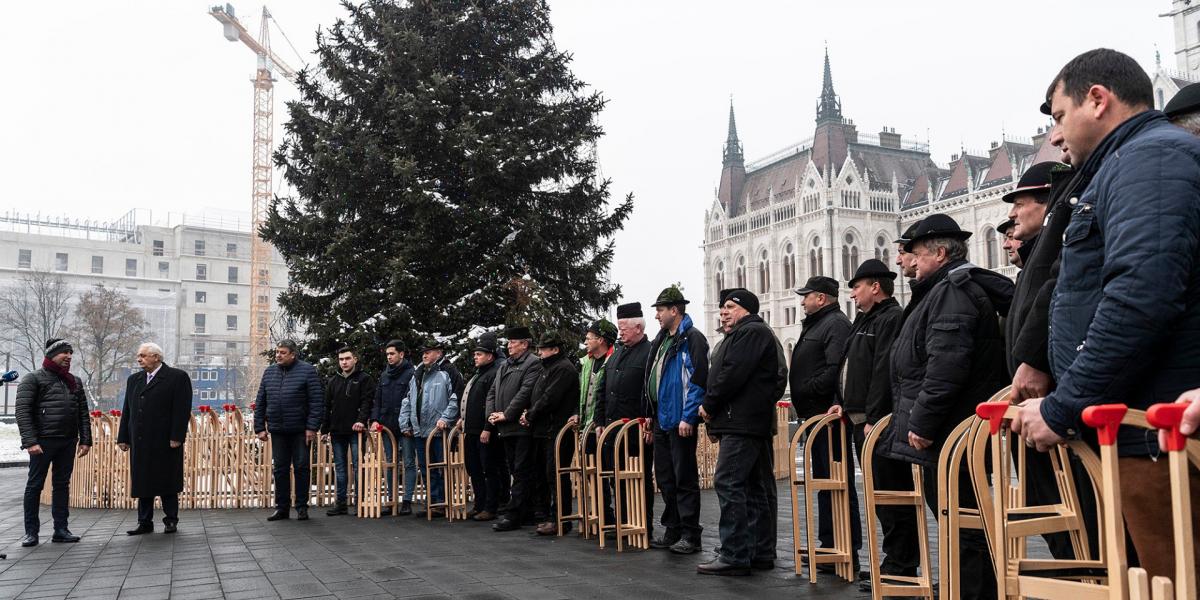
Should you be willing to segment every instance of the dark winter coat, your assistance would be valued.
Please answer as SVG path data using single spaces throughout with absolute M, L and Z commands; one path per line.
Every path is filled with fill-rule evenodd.
M 462 397 L 466 382 L 460 371 L 453 363 L 444 357 L 438 360 L 435 364 L 439 369 L 447 373 L 450 379 L 452 388 L 457 399 Z
M 532 390 L 531 404 L 525 416 L 535 437 L 553 439 L 570 418 L 578 413 L 579 383 L 579 373 L 565 354 L 561 351 L 557 354 L 542 360 L 542 370 Z
M 500 436 L 521 436 L 530 435 L 529 429 L 520 425 L 519 420 L 522 415 L 530 406 L 533 388 L 541 374 L 542 364 L 538 357 L 531 352 L 527 352 L 518 358 L 510 357 L 502 361 L 498 368 L 495 382 L 488 392 L 487 401 L 487 414 L 501 412 L 505 413 L 506 420 L 496 425 L 496 430 Z
M 464 417 L 464 433 L 477 435 L 485 431 L 495 431 L 494 426 L 487 422 L 487 398 L 489 390 L 493 387 L 498 370 L 499 361 L 494 360 L 479 369 L 466 386 L 464 405 L 461 413 Z
M 21 449 L 38 444 L 41 438 L 78 438 L 81 445 L 92 445 L 88 404 L 81 380 L 75 376 L 77 391 L 71 392 L 67 384 L 54 373 L 43 368 L 28 373 L 21 378 L 16 395 L 15 414 L 21 438 Z
M 642 340 L 631 346 L 627 346 L 617 343 L 605 366 L 604 384 L 598 396 L 595 411 L 597 425 L 604 426 L 616 421 L 650 416 L 643 402 L 643 395 L 651 344 L 648 338 L 643 336 Z
M 1182 392 L 1200 386 L 1200 139 L 1174 126 L 1158 111 L 1145 111 L 1117 127 L 1100 144 L 1081 169 L 1096 173 L 1074 207 L 1064 235 L 1060 274 L 1053 294 L 1049 343 L 1051 368 L 1059 385 L 1041 404 L 1041 413 L 1050 428 L 1063 437 L 1077 437 L 1082 430 L 1081 415 L 1086 406 L 1119 401 L 1139 410 L 1161 402 L 1174 402 Z M 1157 455 L 1159 449 L 1154 433 L 1124 428 L 1118 441 L 1121 454 L 1127 456 Z
M 788 380 L 785 353 L 774 334 L 758 315 L 748 315 L 735 324 L 714 352 L 711 361 L 703 409 L 710 419 L 707 423 L 707 432 L 716 435 L 738 435 L 770 439 L 776 432 L 775 403 L 783 396 Z
M 257 394 L 254 415 L 254 432 L 268 431 L 272 433 L 294 433 L 319 430 L 324 417 L 324 393 L 320 378 L 312 364 L 297 359 L 290 367 L 284 368 L 277 364 L 270 365 L 264 372 Z
M 998 319 L 1009 309 L 1013 286 L 1010 280 L 989 270 L 978 268 L 962 259 L 947 264 L 927 279 L 917 283 L 913 290 L 915 306 L 906 319 L 893 345 L 891 370 L 894 410 L 886 451 L 893 458 L 925 466 L 935 466 L 942 445 L 951 430 L 967 417 L 973 415 L 976 407 L 1009 383 L 1004 358 L 1004 344 Z M 934 443 L 931 447 L 919 451 L 908 444 L 909 431 Z
M 321 433 L 334 434 L 354 434 L 353 425 L 359 423 L 366 425 L 369 421 L 376 392 L 376 384 L 374 379 L 357 367 L 349 376 L 336 375 L 327 382 L 324 399 L 325 413 L 321 428 Z
M 694 426 L 700 422 L 699 408 L 702 404 L 707 383 L 709 349 L 706 337 L 694 326 L 690 315 L 684 314 L 675 336 L 669 338 L 667 329 L 660 330 L 652 344 L 648 356 L 646 385 L 643 398 L 646 406 L 646 413 L 652 416 L 658 428 L 665 431 L 675 429 L 682 420 Z M 658 368 L 657 379 L 657 393 L 653 398 L 649 393 L 650 378 L 659 349 L 665 343 L 670 343 Z
M 148 385 L 146 372 L 140 371 L 128 376 L 117 441 L 129 445 L 130 477 L 130 495 L 136 499 L 177 494 L 183 490 L 184 478 L 184 447 L 190 419 L 192 402 L 192 382 L 186 371 L 170 367 L 163 363 Z M 178 448 L 170 448 L 171 441 L 181 442 Z
M 803 328 L 801 336 L 794 346 L 790 360 L 790 388 L 792 404 L 799 418 L 803 419 L 826 413 L 831 406 L 837 402 L 838 376 L 843 355 L 851 328 L 851 322 L 835 302 L 806 317 L 803 321 Z
M 378 382 L 371 410 L 371 421 L 380 423 L 395 435 L 399 435 L 399 415 L 403 402 L 409 391 L 409 387 L 415 371 L 413 364 L 406 358 L 394 367 L 390 366 L 385 369 Z
M 840 402 L 847 413 L 864 413 L 867 423 L 872 424 L 892 413 L 893 406 L 890 373 L 890 363 L 893 343 L 901 327 L 903 310 L 894 298 L 888 298 L 873 306 L 870 311 L 858 315 L 854 321 L 847 341 L 840 379 L 841 385 Z

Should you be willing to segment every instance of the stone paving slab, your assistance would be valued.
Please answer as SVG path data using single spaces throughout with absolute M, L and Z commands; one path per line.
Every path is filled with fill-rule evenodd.
M 773 571 L 733 578 L 696 575 L 695 566 L 710 559 L 710 551 L 684 557 L 657 550 L 616 552 L 574 535 L 557 538 L 536 537 L 531 528 L 495 534 L 487 523 L 431 521 L 399 516 L 377 520 L 324 516 L 324 509 L 311 509 L 311 520 L 267 523 L 268 510 L 182 510 L 178 533 L 128 537 L 124 531 L 137 525 L 135 510 L 72 509 L 71 530 L 83 538 L 79 544 L 52 544 L 48 506 L 43 508 L 42 545 L 27 550 L 18 545 L 23 531 L 21 506 L 25 469 L 0 469 L 0 551 L 9 555 L 0 562 L 0 599 L 228 599 L 373 598 L 440 599 L 447 598 L 544 600 L 628 598 L 681 599 L 867 598 L 854 585 L 823 575 L 815 586 L 794 575 L 789 492 L 780 481 L 778 564 Z M 716 496 L 707 489 L 702 498 L 703 547 L 710 550 L 718 544 Z

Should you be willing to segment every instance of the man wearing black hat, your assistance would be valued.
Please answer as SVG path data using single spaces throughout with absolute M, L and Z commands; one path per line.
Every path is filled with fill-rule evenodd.
M 519 422 L 530 405 L 533 388 L 541 375 L 542 365 L 539 359 L 531 353 L 532 335 L 528 327 L 517 326 L 506 329 L 508 358 L 501 361 L 492 387 L 488 390 L 487 403 L 488 422 L 492 424 L 503 443 L 506 461 L 512 480 L 508 502 L 501 509 L 501 518 L 492 526 L 494 531 L 510 531 L 520 528 L 524 521 L 534 519 L 536 485 L 541 457 L 537 455 L 531 431 Z
M 399 415 L 404 399 L 408 394 L 410 385 L 415 369 L 406 356 L 405 345 L 399 340 L 393 339 L 386 343 L 384 350 L 386 365 L 377 385 L 370 418 L 372 423 L 379 423 L 400 441 Z M 389 498 L 394 494 L 392 469 L 388 469 L 385 475 Z M 383 445 L 385 457 L 388 462 L 393 461 L 393 450 L 390 442 Z M 401 516 L 411 514 L 411 504 L 401 504 L 398 511 Z M 391 506 L 383 508 L 383 516 L 390 515 Z
M 603 384 L 596 401 L 595 413 L 596 435 L 599 436 L 603 429 L 613 423 L 619 423 L 624 419 L 633 419 L 651 416 L 642 402 L 651 345 L 645 333 L 645 323 L 640 302 L 618 305 L 616 314 L 617 342 L 605 364 Z M 645 479 L 645 494 L 647 518 L 647 536 L 653 540 L 654 480 L 648 461 L 643 463 L 647 471 Z M 611 469 L 615 436 L 610 436 L 601 450 L 602 465 L 607 469 Z M 610 503 L 613 496 L 610 492 L 607 496 Z
M 449 373 L 438 364 L 442 356 L 442 343 L 432 339 L 423 346 L 422 363 L 415 369 L 408 397 L 404 400 L 399 417 L 399 424 L 405 455 L 405 486 L 404 505 L 410 506 L 418 473 L 425 473 L 428 463 L 440 463 L 443 458 L 443 445 L 439 443 L 430 444 L 430 455 L 426 457 L 426 442 L 429 436 L 451 429 L 459 418 L 459 400 Z M 426 507 L 418 516 L 444 517 L 444 510 L 429 505 L 441 503 L 445 496 L 444 469 L 430 470 L 430 477 L 426 483 Z
M 1019 250 L 1023 245 L 1021 240 L 1015 238 L 1013 231 L 1015 223 L 1012 219 L 1008 219 L 996 227 L 996 232 L 1003 237 L 1002 248 L 1005 252 L 1006 258 L 1009 264 L 1018 268 L 1022 267 L 1022 258 L 1019 253 Z
M 564 351 L 565 343 L 557 332 L 548 332 L 542 336 L 537 349 L 542 365 L 542 371 L 532 391 L 530 407 L 520 421 L 532 430 L 538 456 L 544 465 L 539 475 L 534 513 L 541 515 L 536 531 L 538 535 L 555 535 L 558 531 L 554 517 L 556 508 L 555 479 L 557 475 L 554 441 L 557 434 L 573 417 L 577 417 L 579 393 L 579 373 Z M 568 493 L 564 493 L 562 513 L 571 513 L 570 476 L 563 475 L 560 483 Z M 562 464 L 569 464 L 574 458 L 574 444 L 564 444 L 558 457 Z M 570 523 L 566 523 L 565 530 L 570 531 Z
M 1188 131 L 1194 135 L 1200 136 L 1200 83 L 1192 83 L 1179 90 L 1163 108 L 1163 112 L 1167 116 L 1171 123 Z
M 841 311 L 838 301 L 838 284 L 836 280 L 823 276 L 813 276 L 802 287 L 794 291 L 802 297 L 802 308 L 807 316 L 802 323 L 802 332 L 792 351 L 789 374 L 792 405 L 801 419 L 823 416 L 836 401 L 838 373 L 851 327 L 848 317 Z M 818 492 L 818 536 L 822 547 L 831 547 L 833 543 L 833 526 L 829 492 Z M 831 458 L 828 454 L 828 444 L 824 441 L 825 433 L 821 432 L 812 447 L 813 473 L 814 477 L 827 477 Z M 856 494 L 850 494 L 853 547 L 856 551 L 861 548 L 861 528 Z M 821 565 L 822 572 L 832 572 L 832 566 Z M 855 554 L 854 569 L 858 570 L 859 559 Z
M 726 338 L 713 353 L 705 399 L 700 410 L 709 434 L 720 438 L 720 447 L 714 479 L 714 485 L 720 506 L 720 549 L 717 558 L 696 568 L 699 573 L 718 575 L 747 575 L 751 568 L 769 570 L 775 566 L 777 496 L 775 486 L 772 440 L 775 434 L 775 404 L 782 396 L 787 384 L 786 356 L 773 332 L 758 315 L 759 299 L 746 289 L 735 289 L 726 294 L 723 309 L 732 324 Z
M 839 379 L 840 403 L 829 411 L 845 415 L 853 425 L 852 440 L 860 465 L 865 438 L 880 419 L 892 413 L 893 407 L 889 364 L 893 342 L 900 329 L 903 311 L 893 296 L 896 274 L 878 259 L 868 259 L 859 266 L 849 283 L 850 295 L 860 312 L 854 321 L 848 339 Z M 880 506 L 876 512 L 883 532 L 881 574 L 915 576 L 919 560 L 917 522 L 912 510 L 904 507 Z M 911 491 L 913 482 L 907 465 L 880 455 L 874 457 L 873 469 L 878 489 Z M 869 582 L 863 582 L 863 591 L 869 591 Z M 851 480 L 851 494 L 855 485 Z
M 494 444 L 495 426 L 487 421 L 487 396 L 496 379 L 499 351 L 496 333 L 487 332 L 479 336 L 473 352 L 473 358 L 476 372 L 466 384 L 461 412 L 464 416 L 464 432 L 466 444 L 465 460 L 473 492 L 474 504 L 467 517 L 479 521 L 489 521 L 495 518 L 500 505 L 508 500 L 509 481 L 502 443 L 496 440 Z
M 51 512 L 54 523 L 53 542 L 78 542 L 80 538 L 68 530 L 69 507 L 69 487 L 76 456 L 83 457 L 89 452 L 92 442 L 87 398 L 81 380 L 69 372 L 74 350 L 65 339 L 53 338 L 46 341 L 42 367 L 23 376 L 18 385 L 15 413 L 21 439 L 21 448 L 29 453 L 28 476 L 23 499 L 25 534 L 20 543 L 26 548 L 39 544 L 39 503 L 47 474 L 53 465 Z
M 920 222 L 919 220 L 908 227 L 901 236 L 894 241 L 897 245 L 897 250 L 895 263 L 900 269 L 900 274 L 904 277 L 910 280 L 916 277 L 915 265 L 914 265 L 911 254 L 905 250 L 905 246 L 911 238 Z
M 660 330 L 651 346 L 646 385 L 647 412 L 653 416 L 655 477 L 664 502 L 661 522 L 665 529 L 663 536 L 652 540 L 651 547 L 659 549 L 668 548 L 676 554 L 691 554 L 699 551 L 702 528 L 699 522 L 700 501 L 699 480 L 696 458 L 696 427 L 700 420 L 699 410 L 704 398 L 708 369 L 708 343 L 704 335 L 694 327 L 690 316 L 686 314 L 686 306 L 689 302 L 677 286 L 673 285 L 661 291 L 654 305 Z
M 894 344 L 891 361 L 894 406 L 893 421 L 881 451 L 896 459 L 924 467 L 925 500 L 935 512 L 938 499 L 937 472 L 938 453 L 951 430 L 1007 383 L 999 318 L 1008 312 L 1013 285 L 1006 277 L 968 263 L 966 240 L 971 235 L 948 216 L 938 213 L 925 217 L 906 246 L 916 261 L 917 278 L 907 316 Z M 996 586 L 986 541 L 980 531 L 964 529 L 957 547 L 960 553 L 962 597 L 995 598 Z M 969 476 L 960 478 L 960 496 L 966 506 L 973 506 L 974 498 Z

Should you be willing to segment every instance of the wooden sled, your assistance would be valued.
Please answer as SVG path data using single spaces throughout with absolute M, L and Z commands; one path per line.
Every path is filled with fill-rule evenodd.
M 646 454 L 642 438 L 646 420 L 640 419 L 624 419 L 619 428 L 613 448 L 613 480 L 615 531 L 618 553 L 629 547 L 645 550 L 649 548 L 648 518 L 645 494 Z M 609 424 L 611 429 L 616 424 Z
M 826 415 L 805 420 L 792 437 L 790 448 L 793 466 L 798 455 L 802 456 L 799 476 L 792 476 L 791 485 L 792 517 L 796 575 L 802 575 L 803 564 L 802 555 L 808 555 L 809 581 L 816 584 L 818 564 L 833 564 L 837 575 L 849 583 L 855 581 L 858 575 L 853 572 L 854 551 L 851 545 L 850 506 L 848 487 L 849 469 L 846 461 L 849 456 L 845 425 L 839 415 Z M 816 506 L 817 494 L 822 491 L 830 492 L 834 545 L 829 548 L 817 548 Z M 825 440 L 830 458 L 829 477 L 815 478 L 812 471 L 812 448 L 820 431 L 828 431 Z M 802 501 L 804 505 L 805 537 L 802 545 L 801 538 L 799 506 Z M 836 461 L 833 456 L 842 456 Z M 834 451 L 840 448 L 840 454 Z
M 590 507 L 589 488 L 587 473 L 586 442 L 587 436 L 593 429 L 589 426 L 584 432 L 580 432 L 578 424 L 568 422 L 557 434 L 554 441 L 554 453 L 555 469 L 554 486 L 556 502 L 555 520 L 558 536 L 564 536 L 564 524 L 577 520 L 582 536 L 588 538 L 588 512 Z M 561 459 L 561 450 L 564 444 L 572 444 L 575 449 L 570 464 L 563 465 Z M 574 511 L 566 515 L 563 509 L 565 494 L 574 501 Z M 563 490 L 562 480 L 565 475 L 568 479 L 569 489 Z

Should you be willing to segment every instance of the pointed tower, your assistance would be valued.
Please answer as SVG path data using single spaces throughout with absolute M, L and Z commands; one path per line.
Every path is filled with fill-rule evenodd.
M 731 98 L 729 111 L 727 140 L 723 149 L 723 167 L 718 192 L 718 198 L 727 215 L 734 216 L 741 212 L 740 204 L 745 175 L 744 155 L 742 145 L 738 138 L 733 104 Z
M 841 122 L 842 118 L 840 99 L 836 94 L 833 87 L 830 62 L 827 46 L 825 52 L 822 90 L 818 102 L 816 120 L 818 125 L 826 121 Z
M 822 90 L 817 103 L 816 118 L 816 130 L 814 134 L 812 158 L 815 165 L 823 172 L 828 172 L 835 175 L 842 166 L 848 154 L 848 143 L 857 142 L 857 131 L 852 122 L 842 116 L 840 100 L 833 87 L 829 55 L 827 47 L 825 51 Z

